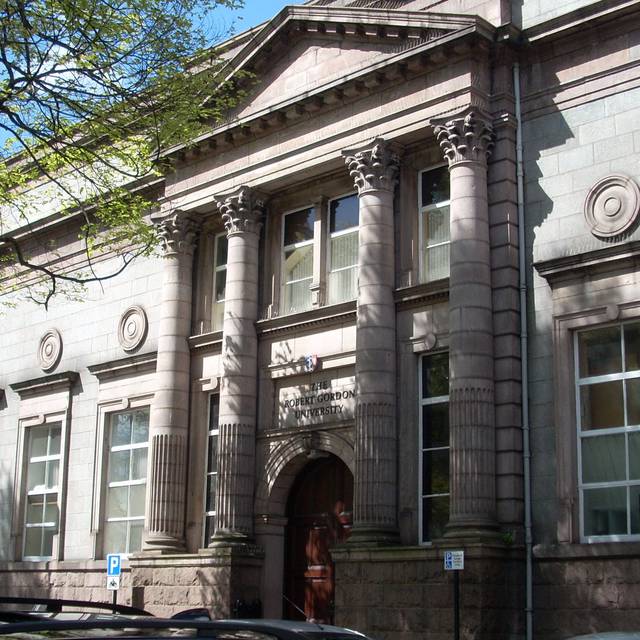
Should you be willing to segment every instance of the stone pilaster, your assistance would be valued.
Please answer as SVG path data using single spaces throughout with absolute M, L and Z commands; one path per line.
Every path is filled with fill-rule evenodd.
M 398 148 L 378 138 L 367 148 L 342 152 L 359 194 L 359 232 L 356 354 L 356 416 L 354 499 L 354 521 L 351 542 L 376 544 L 391 541 L 397 537 L 396 490 L 397 456 L 396 405 L 396 339 L 394 291 L 395 283 L 393 193 L 398 171 Z
M 492 131 L 489 119 L 477 112 L 469 110 L 461 115 L 434 123 L 437 140 L 449 165 L 450 177 L 450 226 L 451 230 L 449 316 L 450 368 L 450 516 L 446 537 L 491 535 L 496 527 L 495 504 L 494 368 L 490 246 L 487 193 L 487 161 L 492 145 Z
M 218 449 L 218 473 L 216 503 L 216 525 L 211 544 L 217 546 L 249 541 L 253 533 L 253 496 L 257 383 L 257 337 L 255 324 L 258 316 L 258 296 L 259 240 L 264 204 L 260 196 L 247 187 L 241 187 L 238 191 L 216 202 L 228 234 L 228 252 L 223 330 Z
M 157 376 L 157 387 L 150 414 L 150 439 L 149 478 L 144 551 L 173 552 L 184 550 L 187 437 L 190 375 L 190 355 L 187 340 L 191 329 L 192 263 L 198 229 L 197 220 L 179 211 L 161 224 L 164 254 L 161 314 L 158 339 Z

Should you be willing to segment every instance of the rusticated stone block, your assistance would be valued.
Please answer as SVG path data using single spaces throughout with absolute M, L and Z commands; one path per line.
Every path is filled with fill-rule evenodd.
M 197 571 L 193 568 L 176 568 L 175 573 L 175 584 L 188 586 L 191 585 L 195 585 L 199 584 L 199 576 Z

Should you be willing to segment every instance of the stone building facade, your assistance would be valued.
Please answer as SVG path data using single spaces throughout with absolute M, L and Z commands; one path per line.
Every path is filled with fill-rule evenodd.
M 464 638 L 569 637 L 580 633 L 640 628 L 640 360 L 639 206 L 640 202 L 640 18 L 639 3 L 619 0 L 518 1 L 312 0 L 284 9 L 269 22 L 235 38 L 227 47 L 228 74 L 249 70 L 257 77 L 231 118 L 188 147 L 164 150 L 173 169 L 158 186 L 158 208 L 151 220 L 162 229 L 162 256 L 137 261 L 118 277 L 88 290 L 81 301 L 39 308 L 23 303 L 5 313 L 0 344 L 0 592 L 105 600 L 105 555 L 122 553 L 124 569 L 119 599 L 165 615 L 192 606 L 208 606 L 216 616 L 310 617 L 360 629 L 375 637 L 444 638 L 453 633 L 452 576 L 442 565 L 446 550 L 464 550 L 461 626 Z M 56 239 L 74 261 L 74 219 L 52 215 L 30 231 Z

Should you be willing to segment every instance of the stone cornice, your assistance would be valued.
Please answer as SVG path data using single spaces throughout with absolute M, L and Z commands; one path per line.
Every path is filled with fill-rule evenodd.
M 151 353 L 137 354 L 133 356 L 94 365 L 88 367 L 89 372 L 101 381 L 123 376 L 138 375 L 145 373 L 155 372 L 157 357 L 157 351 Z
M 347 322 L 356 322 L 356 305 L 355 300 L 337 305 L 333 305 L 299 313 L 282 316 L 266 320 L 257 321 L 257 331 L 259 336 L 264 335 L 295 333 L 310 328 L 340 324 Z
M 561 257 L 537 262 L 533 265 L 541 276 L 547 280 L 552 286 L 561 281 L 575 279 L 588 274 L 604 273 L 609 271 L 621 269 L 626 266 L 632 266 L 636 268 L 640 262 L 640 241 L 628 242 L 630 243 L 619 244 L 585 252 L 580 254 Z
M 603 24 L 613 19 L 619 20 L 621 16 L 629 14 L 637 17 L 640 3 L 636 0 L 600 0 L 598 1 L 563 14 L 557 17 L 525 29 L 522 33 L 522 39 L 526 42 L 533 43 L 543 39 L 552 38 L 563 38 L 573 31 L 581 31 L 585 29 L 598 29 Z
M 21 399 L 37 395 L 54 393 L 59 391 L 70 390 L 80 375 L 74 371 L 68 371 L 37 378 L 17 383 L 11 384 L 10 388 L 19 395 Z
M 188 161 L 212 150 L 217 151 L 240 144 L 257 136 L 274 131 L 299 118 L 334 108 L 336 104 L 349 102 L 386 86 L 390 86 L 449 64 L 453 58 L 458 58 L 478 53 L 484 41 L 486 48 L 492 44 L 495 28 L 477 17 L 459 17 L 458 30 L 453 30 L 433 40 L 424 41 L 419 39 L 394 53 L 371 57 L 376 62 L 368 62 L 337 79 L 332 80 L 312 90 L 260 109 L 244 117 L 221 123 L 209 132 L 192 141 L 189 145 L 177 145 L 163 151 L 161 155 L 175 160 Z
M 427 304 L 434 304 L 448 301 L 449 297 L 449 278 L 431 283 L 425 283 L 399 289 L 394 292 L 394 297 L 397 310 L 403 310 L 423 306 Z
M 222 330 L 211 332 L 195 335 L 188 338 L 189 347 L 191 351 L 202 350 L 209 350 L 221 353 L 222 347 Z

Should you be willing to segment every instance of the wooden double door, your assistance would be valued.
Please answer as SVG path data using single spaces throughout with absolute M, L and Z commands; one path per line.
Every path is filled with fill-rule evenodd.
M 329 455 L 308 463 L 294 482 L 287 505 L 288 522 L 285 535 L 285 569 L 284 582 L 285 600 L 284 605 L 285 617 L 289 619 L 310 619 L 325 623 L 333 623 L 334 581 L 334 568 L 329 551 L 331 547 L 347 539 L 351 530 L 353 491 L 353 476 L 344 463 L 335 456 Z

